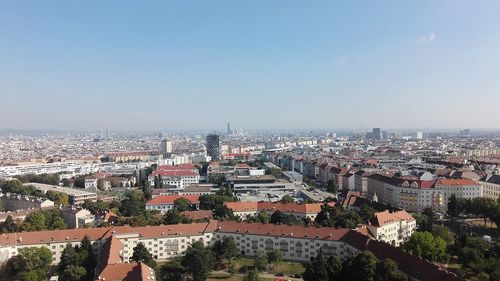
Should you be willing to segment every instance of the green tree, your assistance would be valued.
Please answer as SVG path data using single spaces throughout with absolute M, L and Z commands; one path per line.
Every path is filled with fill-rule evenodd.
M 203 242 L 197 241 L 190 246 L 186 251 L 185 255 L 181 263 L 184 268 L 192 275 L 193 281 L 205 281 L 207 278 L 209 273 L 212 269 L 214 264 L 214 258 L 211 250 L 204 247 Z
M 131 260 L 138 262 L 142 262 L 151 267 L 154 268 L 156 267 L 156 262 L 151 254 L 148 250 L 144 245 L 143 243 L 139 242 L 133 249 L 133 254 L 131 258 Z
M 23 230 L 28 231 L 35 231 L 46 230 L 47 228 L 47 219 L 44 213 L 40 212 L 33 212 L 26 216 L 25 220 L 22 226 Z
M 5 221 L 0 223 L 0 233 L 10 233 L 19 231 L 19 223 L 14 220 L 10 214 L 6 219 Z
M 335 256 L 331 256 L 327 258 L 326 268 L 329 278 L 329 280 L 334 280 L 334 279 L 339 277 L 342 271 L 342 264 L 340 260 Z
M 183 218 L 178 210 L 174 209 L 170 209 L 172 210 L 169 210 L 163 215 L 162 222 L 167 225 L 178 224 L 182 223 L 183 219 Z
M 444 240 L 447 246 L 451 245 L 454 243 L 454 239 L 455 239 L 453 235 L 450 231 L 448 227 L 442 226 L 438 226 L 436 225 L 432 227 L 432 233 L 434 237 L 438 237 Z
M 224 220 L 232 220 L 236 219 L 231 209 L 230 209 L 226 206 L 222 205 L 224 206 L 217 206 L 214 211 L 214 217 L 215 219 Z
M 446 250 L 446 244 L 444 240 L 438 237 L 434 237 L 431 232 L 415 232 L 411 237 L 403 246 L 404 249 L 414 255 L 421 257 L 430 261 L 446 261 L 447 257 Z
M 256 270 L 248 270 L 245 274 L 243 278 L 243 281 L 258 281 L 260 280 L 259 276 L 259 272 Z
M 280 262 L 282 259 L 282 252 L 279 250 L 275 249 L 267 253 L 267 258 L 268 264 L 272 267 L 270 268 L 274 268 L 276 264 Z
M 157 274 L 158 280 L 163 281 L 183 281 L 184 279 L 182 275 L 185 273 L 185 270 L 181 264 L 182 258 L 183 257 L 177 257 L 172 259 L 168 262 L 162 265 L 159 270 L 159 274 Z
M 10 268 L 6 271 L 16 280 L 29 281 L 41 281 L 46 280 L 49 273 L 50 265 L 52 261 L 52 255 L 49 249 L 42 247 L 41 248 L 35 247 L 28 248 L 23 248 L 19 249 L 19 254 L 8 261 L 6 265 Z
M 280 202 L 283 203 L 293 203 L 296 201 L 289 195 L 285 195 L 281 198 Z
M 267 265 L 267 259 L 263 252 L 261 251 L 257 251 L 255 256 L 254 261 L 255 269 L 259 271 L 266 269 Z
M 59 261 L 58 270 L 61 275 L 68 267 L 72 265 L 76 265 L 82 262 L 79 255 L 78 254 L 75 249 L 71 244 L 67 244 L 65 248 L 61 254 L 60 263 Z
M 352 280 L 355 281 L 374 281 L 376 277 L 376 273 L 375 272 L 377 263 L 377 259 L 372 253 L 368 251 L 364 251 L 356 256 L 353 260 L 349 271 L 352 272 L 353 277 Z
M 175 208 L 179 211 L 184 211 L 189 210 L 191 205 L 192 205 L 191 201 L 190 201 L 187 199 L 182 197 L 175 200 L 174 203 Z
M 233 237 L 226 237 L 221 241 L 219 240 L 215 242 L 212 249 L 214 254 L 216 265 L 220 267 L 227 267 L 231 264 L 232 259 L 239 256 L 239 250 Z
M 128 216 L 139 216 L 144 212 L 146 200 L 145 200 L 143 192 L 138 190 L 134 190 L 130 191 L 126 191 L 125 197 L 121 202 L 120 211 L 123 215 Z
M 383 260 L 378 262 L 376 268 L 376 276 L 377 276 L 376 280 L 379 281 L 407 281 L 408 279 L 406 276 L 399 271 L 397 265 L 393 260 L 389 259 L 385 259 Z
M 367 204 L 365 204 L 361 206 L 359 213 L 359 215 L 363 221 L 367 221 L 369 219 L 373 217 L 376 211 L 376 210 Z
M 87 273 L 86 269 L 81 266 L 69 265 L 63 272 L 59 280 L 64 281 L 82 281 L 86 277 Z
M 270 215 L 267 212 L 263 211 L 262 211 L 257 214 L 257 218 L 258 222 L 265 223 L 269 223 L 271 219 Z
M 271 217 L 270 222 L 274 224 L 284 224 L 293 225 L 298 223 L 299 222 L 294 215 L 292 215 L 286 214 L 278 210 L 271 215 Z
M 338 190 L 338 187 L 334 180 L 329 180 L 327 184 L 327 188 L 326 188 L 328 192 L 330 192 L 336 194 Z
M 48 192 L 47 190 L 46 196 L 48 199 L 52 201 L 56 204 L 66 206 L 69 204 L 69 198 L 67 194 L 65 193 L 49 190 Z
M 282 173 L 281 169 L 277 168 L 272 168 L 268 170 L 266 170 L 266 174 L 272 175 L 276 177 L 276 178 L 280 178 L 282 177 Z
M 81 254 L 83 260 L 82 265 L 85 269 L 86 270 L 86 274 L 85 279 L 89 281 L 93 279 L 94 275 L 94 271 L 97 265 L 97 259 L 94 253 L 92 245 L 90 238 L 86 235 L 85 235 L 80 244 L 79 249 L 78 249 Z
M 327 269 L 327 262 L 324 256 L 323 255 L 322 250 L 320 250 L 314 260 L 305 265 L 305 271 L 302 276 L 304 280 L 305 281 L 324 281 L 333 280 L 333 278 L 329 280 L 329 275 Z
M 235 198 L 232 196 L 223 195 L 211 194 L 205 194 L 200 196 L 199 201 L 200 199 L 200 209 L 207 210 L 215 210 L 217 206 L 218 207 L 222 207 L 224 204 L 224 202 L 234 202 Z
M 337 207 L 338 206 L 332 207 L 327 205 L 323 205 L 320 212 L 315 219 L 316 224 L 323 226 L 341 228 L 347 228 L 352 229 L 363 222 L 361 218 L 357 213 L 343 209 L 341 206 Z

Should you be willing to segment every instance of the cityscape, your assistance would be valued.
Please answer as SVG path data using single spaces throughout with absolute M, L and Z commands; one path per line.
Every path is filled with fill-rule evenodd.
M 407 3 L 390 1 L 350 3 L 331 1 L 207 1 L 39 2 L 28 1 L 0 2 L 0 235 L 0 281 L 335 281 L 500 281 L 500 87 L 497 68 L 500 62 L 499 3 L 492 1 L 477 3 L 454 1 Z

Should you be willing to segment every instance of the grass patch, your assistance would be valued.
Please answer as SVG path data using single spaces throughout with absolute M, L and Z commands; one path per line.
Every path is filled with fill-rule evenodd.
M 298 274 L 302 274 L 305 270 L 304 266 L 301 263 L 283 261 L 279 263 L 271 270 L 270 269 L 270 273 L 276 274 L 277 273 L 284 273 L 288 276 L 290 276 Z
M 305 270 L 304 266 L 300 263 L 295 262 L 281 261 L 273 268 L 268 272 L 272 274 L 280 273 L 284 273 L 288 276 L 290 276 L 298 274 L 302 274 Z M 247 270 L 254 269 L 254 259 L 248 258 L 241 258 L 233 260 L 234 270 L 239 273 L 243 273 Z

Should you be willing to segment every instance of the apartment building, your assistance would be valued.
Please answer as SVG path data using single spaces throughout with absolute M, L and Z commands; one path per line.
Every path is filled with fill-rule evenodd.
M 0 198 L 4 211 L 13 211 L 33 209 L 47 208 L 54 207 L 54 202 L 48 199 L 41 197 L 29 196 L 9 193 L 3 194 L 0 193 Z
M 104 277 L 98 280 L 113 280 L 110 276 L 115 273 L 104 274 L 106 265 L 121 264 L 127 264 L 120 269 L 124 271 L 136 268 L 137 264 L 128 262 L 133 252 L 133 248 L 139 243 L 143 243 L 155 259 L 161 261 L 177 256 L 182 255 L 193 242 L 199 241 L 206 245 L 211 245 L 216 241 L 229 237 L 233 237 L 242 255 L 247 256 L 253 256 L 258 252 L 267 252 L 273 250 L 280 250 L 283 254 L 283 258 L 287 260 L 306 262 L 315 257 L 321 249 L 326 256 L 334 255 L 343 260 L 353 257 L 363 251 L 368 250 L 374 253 L 379 259 L 390 258 L 397 263 L 400 270 L 411 276 L 412 280 L 431 281 L 457 281 L 461 279 L 431 263 L 409 254 L 386 243 L 374 240 L 363 234 L 354 230 L 343 229 L 280 225 L 226 221 L 210 221 L 206 223 L 202 223 L 140 227 L 131 227 L 127 226 L 83 229 L 15 233 L 0 235 L 0 262 L 4 261 L 18 253 L 18 249 L 26 247 L 45 247 L 52 251 L 54 265 L 60 261 L 61 254 L 67 244 L 78 245 L 86 234 L 93 243 L 96 251 L 100 253 L 99 265 L 97 269 L 98 276 Z M 113 254 L 108 254 L 111 248 Z M 115 257 L 111 261 L 110 256 Z
M 321 210 L 322 203 L 301 204 L 295 203 L 285 203 L 263 202 L 257 202 L 225 202 L 225 206 L 232 210 L 234 215 L 242 219 L 246 219 L 250 216 L 254 216 L 260 212 L 265 212 L 271 215 L 275 212 L 279 211 L 285 214 L 294 216 L 300 220 L 306 218 L 315 219 L 317 215 Z
M 420 180 L 408 178 L 391 177 L 375 174 L 368 177 L 368 185 L 367 190 L 368 198 L 375 198 L 379 202 L 410 211 L 422 211 L 426 208 L 431 208 L 436 211 L 446 212 L 448 199 L 453 195 L 459 198 L 471 199 L 482 196 L 482 186 L 469 179 L 449 179 L 427 180 Z
M 95 219 L 94 215 L 91 214 L 91 212 L 85 209 L 79 209 L 71 207 L 69 207 L 61 209 L 62 216 L 69 228 L 78 228 L 86 226 L 90 226 L 94 221 Z
M 177 199 L 184 198 L 188 200 L 198 209 L 200 204 L 199 199 L 199 195 L 158 195 L 160 196 L 156 196 L 150 200 L 146 203 L 146 210 L 158 210 L 162 213 L 166 213 L 169 210 L 174 208 L 175 206 L 175 202 Z
M 500 175 L 498 175 L 490 174 L 483 177 L 479 180 L 479 184 L 482 186 L 483 192 L 483 197 L 492 199 L 497 200 L 500 198 Z
M 416 227 L 416 221 L 410 214 L 405 211 L 389 212 L 391 211 L 385 210 L 387 211 L 375 213 L 373 217 L 368 221 L 368 225 L 367 227 L 371 235 L 377 240 L 385 242 L 397 247 L 407 241 L 413 233 Z

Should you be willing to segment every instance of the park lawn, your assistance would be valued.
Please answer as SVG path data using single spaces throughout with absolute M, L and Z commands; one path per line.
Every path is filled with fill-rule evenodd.
M 207 280 L 208 281 L 241 281 L 243 280 L 243 276 L 239 275 L 235 275 L 231 276 L 228 274 L 220 274 L 216 273 L 218 274 L 211 274 Z M 274 281 L 274 279 L 260 277 L 258 278 L 262 281 Z
M 302 274 L 305 270 L 304 266 L 302 264 L 295 262 L 281 261 L 273 268 L 268 272 L 272 274 L 280 273 L 284 273 L 288 276 L 290 276 L 298 274 Z M 233 260 L 234 268 L 236 272 L 240 272 L 240 269 L 245 268 L 250 268 L 254 266 L 254 259 L 248 258 L 241 258 Z
M 303 265 L 299 263 L 293 262 L 281 261 L 283 262 L 280 262 L 272 269 L 269 272 L 273 274 L 280 273 L 285 273 L 285 275 L 290 276 L 291 276 L 304 273 L 305 269 Z
M 254 259 L 248 258 L 240 258 L 232 260 L 232 263 L 236 272 L 239 272 L 241 268 L 248 267 L 253 267 L 254 265 Z

